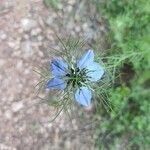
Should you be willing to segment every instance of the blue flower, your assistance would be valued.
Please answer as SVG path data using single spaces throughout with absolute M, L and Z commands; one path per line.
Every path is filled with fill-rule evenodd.
M 80 104 L 87 107 L 91 105 L 92 93 L 91 89 L 89 87 L 89 83 L 91 82 L 95 82 L 101 79 L 104 73 L 104 69 L 98 63 L 94 62 L 94 54 L 93 50 L 89 50 L 85 52 L 81 57 L 74 65 L 75 66 L 70 66 L 61 58 L 56 58 L 52 60 L 51 66 L 53 78 L 47 82 L 47 88 L 52 89 L 64 89 L 68 86 L 72 86 L 75 90 L 75 100 Z

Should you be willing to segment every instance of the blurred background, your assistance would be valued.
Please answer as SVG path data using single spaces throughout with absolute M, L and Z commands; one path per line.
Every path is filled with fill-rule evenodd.
M 0 150 L 93 150 L 97 149 L 104 150 L 146 150 L 150 149 L 150 105 L 149 101 L 150 83 L 150 30 L 149 26 L 150 18 L 150 1 L 144 0 L 73 0 L 0 0 Z M 55 109 L 47 104 L 38 104 L 37 91 L 35 87 L 39 80 L 39 75 L 32 71 L 34 67 L 42 67 L 54 54 L 50 52 L 51 56 L 47 56 L 47 51 L 51 46 L 55 49 L 60 49 L 59 42 L 56 34 L 64 38 L 71 36 L 75 38 L 80 38 L 85 40 L 85 47 L 96 49 L 104 59 L 103 60 L 108 66 L 112 66 L 113 84 L 105 93 L 109 102 L 111 109 L 104 107 L 102 103 L 97 110 L 85 111 L 80 108 L 78 113 L 85 114 L 84 117 L 71 119 L 63 113 L 53 122 L 48 122 L 55 114 Z M 93 118 L 97 121 L 89 123 L 91 118 Z M 41 97 L 45 93 L 40 93 Z

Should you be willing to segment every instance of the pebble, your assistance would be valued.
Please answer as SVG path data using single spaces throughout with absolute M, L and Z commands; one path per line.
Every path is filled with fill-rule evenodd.
M 68 12 L 71 12 L 73 8 L 70 4 L 67 8 Z
M 26 41 L 22 41 L 21 44 L 21 49 L 25 57 L 29 57 L 32 56 L 33 52 L 31 41 L 27 40 Z
M 74 5 L 76 2 L 76 0 L 69 0 L 68 3 L 70 5 Z
M 37 22 L 35 20 L 27 18 L 23 18 L 21 21 L 21 28 L 25 31 L 29 31 L 37 26 Z
M 8 46 L 11 48 L 14 48 L 15 47 L 15 43 L 13 41 L 9 41 L 11 42 L 8 42 Z
M 82 29 L 78 26 L 76 26 L 75 29 L 76 32 L 80 32 L 81 30 Z
M 86 31 L 88 28 L 88 24 L 86 23 L 84 23 L 82 27 L 85 32 L 86 32 Z
M 27 40 L 29 39 L 29 35 L 28 34 L 24 34 L 23 37 L 26 41 Z
M 22 34 L 24 32 L 23 28 L 19 28 L 18 31 L 18 33 Z
M 4 66 L 6 62 L 4 59 L 0 59 L 0 67 Z
M 40 35 L 37 37 L 38 41 L 41 41 L 45 38 L 41 35 Z
M 5 40 L 7 37 L 6 33 L 4 31 L 0 31 L 0 38 L 1 40 Z
M 6 115 L 4 116 L 8 119 L 11 119 L 12 118 L 12 114 L 10 110 L 7 110 L 4 115 Z
M 30 32 L 31 36 L 36 36 L 42 32 L 41 28 L 36 28 L 30 31 L 32 32 L 31 33 Z
M 25 75 L 28 75 L 30 73 L 30 69 L 25 69 L 24 72 Z
M 16 65 L 16 69 L 21 70 L 23 66 L 23 60 L 18 60 L 20 61 L 17 61 Z
M 22 101 L 18 102 L 14 102 L 12 105 L 12 110 L 13 112 L 17 112 L 23 108 L 24 106 Z
M 44 57 L 44 55 L 42 51 L 38 51 L 38 56 L 43 57 Z
M 7 43 L 9 47 L 16 50 L 20 48 L 20 38 L 16 39 L 14 39 L 7 42 L 9 43 Z
M 51 26 L 54 20 L 53 16 L 49 16 L 46 20 L 46 24 L 50 26 Z

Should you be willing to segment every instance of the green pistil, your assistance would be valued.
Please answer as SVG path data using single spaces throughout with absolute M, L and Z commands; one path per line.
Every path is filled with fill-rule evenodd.
M 67 84 L 70 85 L 72 85 L 72 87 L 78 86 L 82 86 L 83 83 L 86 83 L 87 79 L 88 81 L 87 76 L 87 69 L 85 69 L 85 68 L 81 70 L 79 68 L 73 69 L 75 68 L 71 68 L 69 73 L 67 74 L 66 75 Z

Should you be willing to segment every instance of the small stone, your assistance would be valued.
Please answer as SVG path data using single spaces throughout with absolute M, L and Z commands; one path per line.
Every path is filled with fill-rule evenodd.
M 75 30 L 76 32 L 80 32 L 81 30 L 82 29 L 78 26 L 76 26 Z
M 5 40 L 7 37 L 6 33 L 4 31 L 0 31 L 0 39 Z
M 0 67 L 4 66 L 5 64 L 5 60 L 4 59 L 0 59 Z
M 15 42 L 8 42 L 8 45 L 10 48 L 14 48 L 15 46 Z
M 20 60 L 16 63 L 16 69 L 21 70 L 23 67 L 23 62 L 24 61 Z
M 42 30 L 40 28 L 36 28 L 31 31 L 31 36 L 36 36 L 41 33 Z
M 16 39 L 12 39 L 9 41 L 8 42 L 8 46 L 11 48 L 16 50 L 19 49 L 20 45 L 20 38 Z
M 21 109 L 22 109 L 24 105 L 23 106 L 23 102 L 14 102 L 12 105 L 12 110 L 13 112 L 17 112 Z
M 12 114 L 10 110 L 7 110 L 4 115 L 6 115 L 4 116 L 8 119 L 11 119 L 12 118 Z
M 24 39 L 28 40 L 29 39 L 29 35 L 28 34 L 24 34 L 23 37 Z
M 30 73 L 30 70 L 29 69 L 25 69 L 24 71 L 24 75 L 25 73 L 26 75 Z
M 32 56 L 33 52 L 31 41 L 27 40 L 26 41 L 22 41 L 21 44 L 21 49 L 23 53 L 23 54 L 25 57 L 29 57 Z
M 24 31 L 30 31 L 31 29 L 36 27 L 37 26 L 37 22 L 35 20 L 27 18 L 23 18 L 21 21 L 21 26 Z
M 52 25 L 54 18 L 50 16 L 50 18 L 49 16 L 46 20 L 47 25 L 50 25 L 48 26 Z
M 41 57 L 44 57 L 44 55 L 42 51 L 38 51 L 38 55 Z
M 38 41 L 42 41 L 44 38 L 44 37 L 40 35 L 37 37 Z
M 76 2 L 76 0 L 69 0 L 68 3 L 70 5 L 74 5 Z
M 86 31 L 88 27 L 88 24 L 86 23 L 84 23 L 82 27 L 84 31 Z
M 23 86 L 20 82 L 18 85 L 19 90 L 20 89 L 24 88 L 23 87 Z
M 18 31 L 18 33 L 22 34 L 24 31 L 22 28 L 19 28 Z
M 67 8 L 68 12 L 71 12 L 73 8 L 70 4 Z

